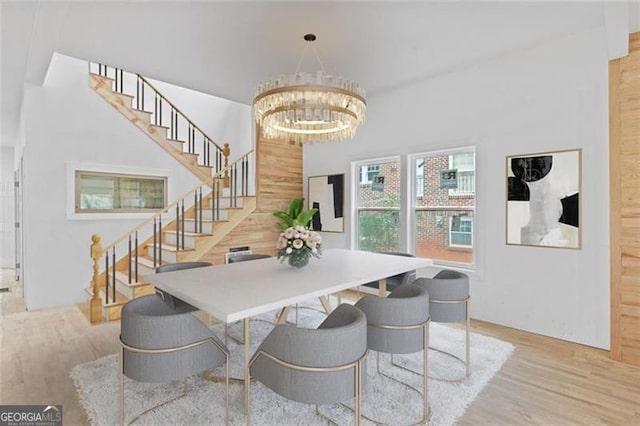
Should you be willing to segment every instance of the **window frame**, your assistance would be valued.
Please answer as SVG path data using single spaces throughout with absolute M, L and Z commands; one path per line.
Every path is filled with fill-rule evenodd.
M 418 152 L 407 155 L 408 167 L 408 172 L 407 179 L 408 183 L 407 206 L 407 241 L 408 247 L 412 253 L 417 253 L 418 232 L 417 225 L 417 212 L 422 211 L 445 210 L 467 210 L 472 214 L 474 223 L 472 230 L 472 246 L 447 245 L 455 249 L 472 251 L 472 263 L 467 263 L 438 259 L 433 259 L 434 265 L 439 266 L 444 266 L 466 270 L 476 270 L 478 255 L 477 238 L 476 234 L 477 230 L 477 211 L 476 207 L 478 202 L 477 185 L 473 194 L 468 194 L 467 197 L 473 196 L 474 200 L 474 206 L 455 207 L 435 206 L 416 206 L 417 196 L 417 164 L 419 160 L 429 157 L 449 156 L 449 164 L 451 164 L 451 156 L 454 154 L 474 151 L 474 172 L 477 180 L 477 150 L 476 146 L 464 146 L 462 147 Z M 452 195 L 448 194 L 452 198 L 463 198 L 458 194 Z
M 100 171 L 96 170 L 76 169 L 74 172 L 74 214 L 87 214 L 91 215 L 98 214 L 107 214 L 140 213 L 153 213 L 161 211 L 166 208 L 168 200 L 168 177 L 148 174 L 111 172 Z M 94 176 L 120 178 L 136 179 L 162 182 L 162 207 L 154 208 L 112 208 L 108 209 L 100 208 L 81 208 L 81 201 L 80 180 L 84 176 Z
M 399 245 L 398 250 L 402 250 L 403 245 L 402 241 L 403 225 L 403 204 L 402 199 L 403 195 L 402 184 L 403 180 L 402 171 L 402 156 L 396 155 L 397 156 L 382 157 L 364 160 L 351 161 L 351 214 L 350 245 L 352 249 L 359 250 L 360 235 L 359 234 L 359 213 L 362 211 L 391 211 L 398 212 L 399 220 Z M 363 184 L 361 180 L 362 175 L 360 172 L 360 167 L 375 165 L 379 165 L 388 162 L 398 162 L 399 166 L 399 177 L 401 185 L 399 196 L 400 201 L 398 207 L 360 207 L 358 201 L 359 201 L 360 189 L 364 186 L 370 186 L 372 181 L 367 184 Z

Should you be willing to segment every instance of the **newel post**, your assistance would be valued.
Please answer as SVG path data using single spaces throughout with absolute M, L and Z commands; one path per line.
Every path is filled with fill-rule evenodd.
M 226 169 L 228 165 L 228 161 L 230 154 L 230 148 L 229 143 L 224 143 L 223 147 L 222 152 L 224 156 L 224 168 Z M 224 181 L 223 179 L 224 187 L 225 188 L 231 187 L 230 186 L 230 182 L 229 171 L 225 169 Z
M 90 255 L 93 261 L 93 268 L 92 285 L 93 295 L 90 304 L 90 323 L 98 323 L 102 321 L 102 302 L 99 296 L 99 286 L 98 282 L 99 270 L 99 261 L 102 255 L 102 247 L 100 243 L 101 239 L 100 234 L 93 234 L 91 238 L 92 242 L 90 250 Z

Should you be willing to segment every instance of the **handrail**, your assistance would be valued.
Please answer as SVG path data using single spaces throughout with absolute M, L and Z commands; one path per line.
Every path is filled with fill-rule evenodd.
M 176 106 L 166 97 L 152 84 L 145 78 L 139 74 L 135 74 L 143 81 L 161 97 L 175 110 L 192 126 L 196 129 L 203 135 L 207 138 L 207 140 L 215 146 L 218 150 L 223 151 L 223 149 L 198 126 L 194 123 Z
M 251 149 L 239 157 L 231 163 L 230 163 L 224 168 L 220 170 L 217 174 L 213 175 L 214 179 L 217 178 L 224 178 L 223 174 L 231 170 L 233 166 L 234 166 L 242 161 L 248 156 L 255 151 L 253 150 L 255 149 Z
M 92 64 L 97 66 L 97 75 L 103 76 L 113 80 L 112 91 L 119 93 L 124 93 L 125 87 L 124 83 L 125 77 L 131 83 L 131 77 L 135 79 L 136 92 L 134 98 L 136 104 L 131 107 L 136 110 L 151 112 L 153 119 L 151 123 L 157 126 L 165 126 L 170 134 L 166 138 L 185 142 L 183 150 L 188 153 L 198 155 L 198 165 L 212 167 L 215 172 L 227 164 L 230 151 L 229 144 L 225 143 L 220 146 L 171 101 L 152 83 L 142 75 L 131 72 L 125 72 L 121 69 L 101 64 L 88 62 L 90 75 L 92 72 Z M 145 89 L 150 90 L 148 98 L 153 98 L 154 105 L 151 111 L 146 110 L 147 102 L 145 102 Z M 168 127 L 164 124 L 163 106 L 170 111 L 170 123 Z M 187 134 L 184 140 L 180 139 L 179 124 L 184 123 Z M 202 150 L 198 152 L 196 145 L 197 138 L 202 140 Z M 113 78 L 109 76 L 110 70 L 114 73 Z M 215 148 L 211 154 L 211 146 Z
M 116 246 L 120 243 L 126 240 L 128 236 L 139 230 L 146 225 L 151 223 L 160 216 L 164 213 L 168 212 L 172 208 L 178 204 L 196 191 L 204 186 L 208 186 L 213 188 L 213 181 L 211 185 L 207 183 L 203 183 L 191 189 L 179 197 L 175 201 L 144 221 L 134 228 L 130 230 L 121 237 L 114 242 L 103 248 L 102 251 L 106 252 L 110 249 Z M 213 177 L 214 180 L 219 178 Z
M 162 214 L 167 212 L 196 191 L 202 187 L 207 186 L 213 189 L 216 180 L 224 179 L 224 174 L 232 169 L 236 165 L 243 160 L 255 150 L 251 149 L 213 176 L 211 184 L 207 183 L 202 183 L 194 187 L 179 197 L 175 201 L 145 220 L 112 243 L 107 246 L 103 247 L 102 251 L 105 252 L 114 247 L 128 238 L 128 236 L 145 226 L 151 223 Z

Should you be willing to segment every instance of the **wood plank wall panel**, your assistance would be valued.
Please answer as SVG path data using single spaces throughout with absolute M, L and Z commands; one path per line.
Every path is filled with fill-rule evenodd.
M 640 33 L 635 33 L 630 36 L 629 55 L 609 63 L 610 142 L 611 250 L 611 358 L 640 366 Z
M 275 246 L 279 235 L 278 220 L 272 213 L 277 210 L 287 210 L 290 200 L 303 196 L 302 147 L 298 144 L 282 141 L 271 141 L 259 139 L 256 150 L 257 202 L 256 210 L 210 251 L 200 259 L 221 265 L 226 260 L 224 255 L 230 247 L 250 246 L 254 253 L 259 253 L 275 255 L 276 251 Z M 260 134 L 257 129 L 255 134 Z

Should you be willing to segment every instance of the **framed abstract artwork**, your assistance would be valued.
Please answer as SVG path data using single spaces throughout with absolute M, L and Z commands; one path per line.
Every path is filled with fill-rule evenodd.
M 335 174 L 331 175 L 313 176 L 308 178 L 308 208 L 315 208 L 319 211 L 313 216 L 311 224 L 313 230 L 325 232 L 344 232 L 344 186 L 345 174 Z
M 518 245 L 581 249 L 581 205 L 580 201 L 581 179 L 581 149 L 509 156 L 506 159 L 507 188 L 506 225 L 506 243 L 510 245 Z

